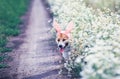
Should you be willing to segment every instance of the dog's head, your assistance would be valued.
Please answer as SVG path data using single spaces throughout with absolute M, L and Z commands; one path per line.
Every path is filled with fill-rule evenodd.
M 68 46 L 70 38 L 70 34 L 73 28 L 73 22 L 72 21 L 68 23 L 68 27 L 67 25 L 66 30 L 62 31 L 59 25 L 55 20 L 53 24 L 53 25 L 57 33 L 56 36 L 57 36 L 56 41 L 60 50 L 62 51 L 66 46 Z

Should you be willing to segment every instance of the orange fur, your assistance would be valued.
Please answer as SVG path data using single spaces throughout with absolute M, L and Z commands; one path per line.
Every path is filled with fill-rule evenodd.
M 68 40 L 69 38 L 66 34 L 62 33 L 58 33 L 57 36 L 57 40 Z

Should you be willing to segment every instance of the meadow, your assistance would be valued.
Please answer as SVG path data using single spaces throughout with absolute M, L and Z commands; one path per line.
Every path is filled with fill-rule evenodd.
M 6 58 L 5 56 L 5 52 L 8 52 L 12 50 L 11 48 L 6 47 L 7 43 L 9 39 L 9 37 L 11 37 L 16 36 L 20 34 L 20 30 L 19 26 L 22 22 L 20 18 L 26 11 L 27 9 L 27 5 L 29 1 L 30 0 L 0 0 L 0 68 L 2 68 L 6 66 L 7 65 L 2 64 L 5 58 Z
M 71 70 L 71 76 L 74 77 L 82 77 L 79 79 L 120 79 L 120 61 L 119 63 L 120 57 L 120 32 L 120 21 L 119 8 L 117 9 L 113 9 L 114 7 L 110 6 L 115 4 L 112 2 L 113 0 L 108 1 L 104 2 L 106 5 L 110 5 L 109 6 L 105 6 L 101 1 L 106 1 L 104 0 L 95 0 L 103 7 L 97 6 L 93 6 L 99 4 L 92 3 L 95 5 L 90 5 L 88 6 L 89 1 L 93 2 L 91 1 L 93 0 L 71 0 L 67 1 L 61 0 L 48 0 L 51 6 L 51 11 L 53 12 L 54 16 L 54 20 L 56 20 L 64 30 L 65 26 L 66 27 L 68 22 L 73 21 L 75 26 L 73 31 L 72 34 L 71 48 L 72 47 L 70 58 L 70 63 L 64 64 L 65 67 L 69 70 Z M 120 7 L 120 5 L 119 3 L 115 5 L 115 6 Z M 114 1 L 118 1 L 119 2 L 119 0 L 114 0 Z

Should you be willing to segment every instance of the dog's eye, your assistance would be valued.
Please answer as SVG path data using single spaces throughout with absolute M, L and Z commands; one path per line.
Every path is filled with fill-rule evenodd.
M 60 41 L 60 39 L 56 40 L 59 41 Z
M 63 39 L 64 42 L 66 39 Z

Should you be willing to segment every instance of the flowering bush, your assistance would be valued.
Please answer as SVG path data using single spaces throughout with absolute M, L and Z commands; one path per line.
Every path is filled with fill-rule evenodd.
M 112 12 L 108 9 L 107 9 L 103 12 L 100 10 L 99 9 L 95 10 L 93 8 L 89 8 L 85 6 L 84 2 L 81 0 L 71 0 L 67 1 L 61 0 L 49 0 L 49 2 L 51 6 L 52 11 L 54 14 L 54 19 L 58 21 L 61 25 L 63 29 L 65 28 L 67 23 L 72 20 L 74 22 L 75 26 L 75 27 L 72 33 L 72 43 L 71 41 L 72 51 L 71 49 L 72 54 L 70 56 L 70 63 L 68 63 L 66 67 L 67 67 L 71 68 L 73 76 L 77 76 L 78 75 L 82 76 L 83 79 L 120 79 L 120 70 L 119 72 L 120 66 L 120 61 L 119 63 L 120 57 L 120 33 L 120 16 Z
M 110 8 L 112 11 L 120 13 L 120 0 L 83 0 L 86 4 L 87 6 L 91 6 L 95 8 L 101 8 L 99 9 L 104 10 L 104 8 Z

